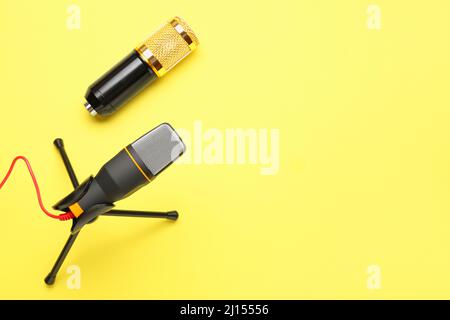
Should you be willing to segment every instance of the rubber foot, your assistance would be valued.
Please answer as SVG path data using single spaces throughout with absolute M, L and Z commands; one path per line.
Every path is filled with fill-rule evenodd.
M 64 146 L 63 140 L 60 138 L 56 138 L 53 143 L 54 143 L 54 145 L 58 148 L 63 148 Z
M 53 285 L 55 282 L 56 276 L 50 274 L 44 279 L 46 280 L 44 280 L 47 285 Z
M 177 211 L 170 211 L 168 212 L 167 213 L 167 219 L 171 220 L 175 220 L 174 221 L 178 219 L 179 215 Z

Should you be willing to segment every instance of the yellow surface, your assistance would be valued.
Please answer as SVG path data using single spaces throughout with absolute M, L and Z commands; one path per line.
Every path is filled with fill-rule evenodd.
M 105 217 L 83 230 L 52 288 L 42 283 L 67 237 L 70 223 L 51 220 L 40 213 L 28 174 L 21 163 L 0 195 L 1 227 L 0 298 L 337 298 L 450 298 L 450 102 L 449 89 L 450 61 L 449 22 L 450 2 L 445 0 L 395 1 L 131 1 L 73 1 L 81 10 L 81 29 L 70 31 L 67 27 L 69 1 L 1 1 L 0 20 L 1 174 L 6 171 L 13 157 L 19 153 L 30 157 L 48 207 L 72 190 L 52 140 L 62 136 L 80 180 L 97 172 L 100 166 L 134 139 L 164 121 L 192 131 L 194 121 L 201 120 L 204 128 L 278 128 L 280 132 L 280 169 L 277 175 L 261 175 L 257 164 L 227 165 L 189 164 L 173 166 L 147 187 L 118 204 L 119 208 L 181 211 L 178 222 Z M 174 14 L 184 17 L 197 33 L 201 43 L 198 50 L 114 116 L 101 122 L 91 118 L 82 106 L 86 87 Z M 382 30 L 367 29 L 367 7 L 375 2 L 382 10 Z M 81 271 L 81 289 L 72 291 L 66 286 L 68 266 L 77 264 Z M 367 269 L 373 264 L 381 269 L 381 289 L 369 290 Z

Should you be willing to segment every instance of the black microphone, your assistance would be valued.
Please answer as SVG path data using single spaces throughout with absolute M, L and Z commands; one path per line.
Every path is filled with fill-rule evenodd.
M 91 222 L 101 214 L 108 212 L 114 207 L 114 203 L 129 196 L 151 181 L 184 153 L 185 146 L 180 137 L 169 124 L 163 123 L 124 148 L 101 168 L 95 177 L 91 176 L 80 185 L 71 193 L 52 207 L 60 211 L 72 212 L 75 217 L 71 232 L 76 233 L 87 223 Z

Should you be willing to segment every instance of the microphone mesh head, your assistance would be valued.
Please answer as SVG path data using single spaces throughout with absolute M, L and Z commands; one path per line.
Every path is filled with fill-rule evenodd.
M 184 20 L 179 17 L 175 17 L 155 32 L 140 46 L 136 49 L 155 72 L 160 77 L 175 66 L 179 62 L 196 48 L 199 42 L 194 32 Z
M 130 146 L 136 153 L 137 158 L 149 172 L 152 177 L 157 175 L 182 155 L 185 151 L 185 146 L 181 139 L 173 128 L 168 123 L 163 123 L 135 141 Z

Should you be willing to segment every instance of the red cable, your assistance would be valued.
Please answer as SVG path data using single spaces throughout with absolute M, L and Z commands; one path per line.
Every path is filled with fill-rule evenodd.
M 24 161 L 27 167 L 34 185 L 39 205 L 42 211 L 48 216 L 52 218 L 57 219 L 61 221 L 66 221 L 74 218 L 73 212 L 69 212 L 58 215 L 55 215 L 49 212 L 45 207 L 43 203 L 41 195 L 39 186 L 34 174 L 30 163 L 26 157 L 22 156 L 17 156 L 13 161 L 6 175 L 0 184 L 0 188 L 1 190 L 8 179 L 14 167 L 16 162 L 20 159 Z

